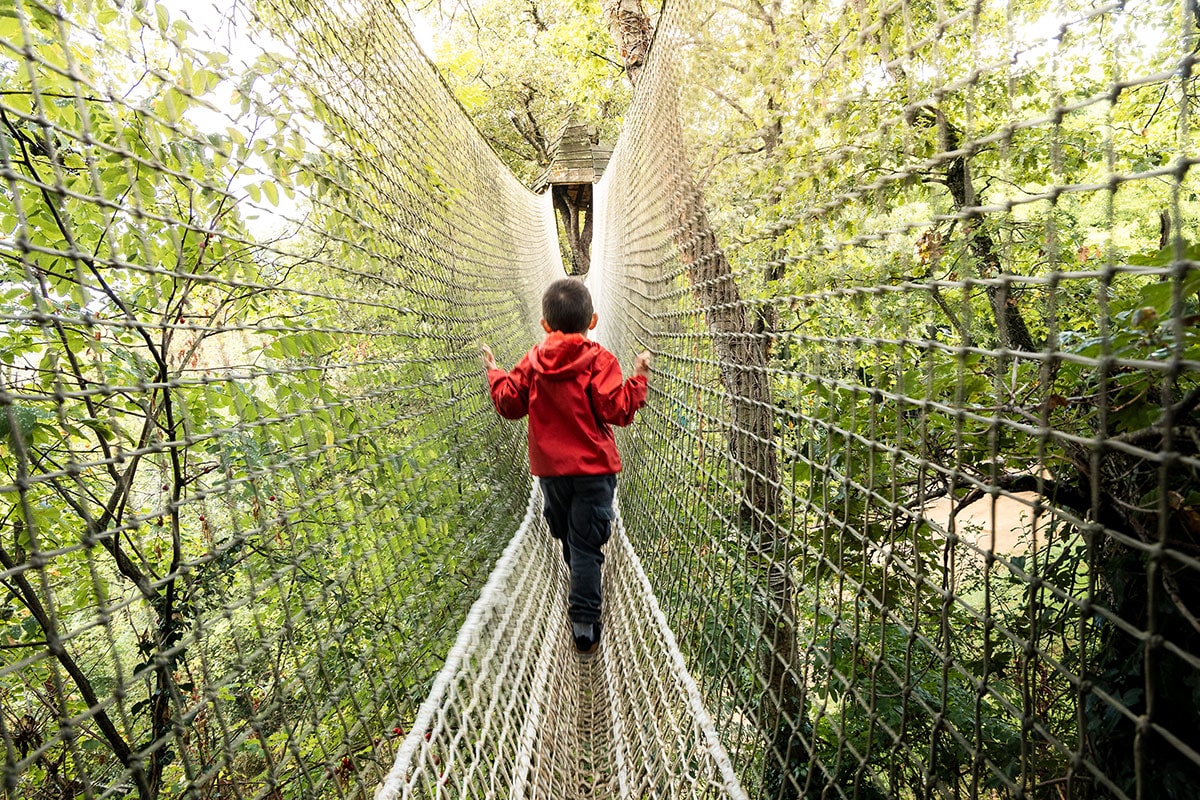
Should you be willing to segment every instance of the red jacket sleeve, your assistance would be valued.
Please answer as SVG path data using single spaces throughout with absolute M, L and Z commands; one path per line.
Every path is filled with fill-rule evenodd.
M 623 382 L 619 362 L 611 353 L 604 351 L 598 354 L 595 362 L 590 386 L 593 406 L 599 419 L 606 423 L 619 426 L 629 425 L 634 420 L 635 412 L 645 404 L 647 393 L 647 382 L 644 377 L 635 375 Z
M 488 370 L 488 377 L 492 399 L 497 412 L 504 418 L 515 420 L 528 415 L 531 368 L 528 353 L 510 373 L 498 369 Z

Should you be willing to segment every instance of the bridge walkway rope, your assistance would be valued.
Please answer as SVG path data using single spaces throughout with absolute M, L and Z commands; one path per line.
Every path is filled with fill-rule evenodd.
M 668 796 L 746 798 L 693 680 L 619 520 L 604 569 L 606 642 L 594 657 L 575 652 L 566 620 L 566 568 L 540 514 L 541 496 L 533 490 L 526 517 L 471 610 L 443 668 L 403 742 L 392 769 L 375 796 L 380 799 L 445 795 L 461 797 L 508 793 L 512 796 L 568 798 Z

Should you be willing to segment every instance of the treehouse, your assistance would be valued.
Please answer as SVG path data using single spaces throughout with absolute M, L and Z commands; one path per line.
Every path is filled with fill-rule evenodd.
M 590 267 L 590 247 L 592 235 L 592 186 L 600 179 L 612 153 L 612 145 L 598 141 L 599 137 L 585 125 L 569 119 L 551 151 L 551 161 L 547 168 L 536 180 L 532 188 L 539 193 L 549 189 L 571 253 L 571 264 L 567 269 L 571 274 L 580 275 L 586 274 Z

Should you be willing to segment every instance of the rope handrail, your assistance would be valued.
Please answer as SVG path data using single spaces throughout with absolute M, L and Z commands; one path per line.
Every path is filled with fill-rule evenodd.
M 398 796 L 401 782 L 406 776 L 403 771 L 417 756 L 419 748 L 428 750 L 431 746 L 425 732 L 434 730 L 434 719 L 463 663 L 484 632 L 484 627 L 492 615 L 509 600 L 504 590 L 517 566 L 517 558 L 527 550 L 540 495 L 532 488 L 524 519 L 502 554 L 464 622 L 442 668 L 435 679 L 428 696 L 418 711 L 411 729 L 406 736 L 398 751 L 395 764 L 376 792 L 376 800 L 389 800 Z

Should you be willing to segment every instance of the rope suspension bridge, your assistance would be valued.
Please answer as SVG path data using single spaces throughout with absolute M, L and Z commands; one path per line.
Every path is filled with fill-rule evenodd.
M 392 1 L 236 3 L 207 37 L 182 13 L 152 2 L 7 0 L 0 8 L 0 727 L 5 798 L 914 798 L 1191 798 L 1200 784 L 1200 268 L 1197 261 L 1196 6 L 1194 2 L 667 2 L 608 168 L 595 190 L 590 285 L 601 321 L 595 335 L 628 366 L 641 348 L 655 353 L 648 405 L 618 439 L 626 466 L 605 571 L 605 643 L 594 659 L 574 653 L 565 613 L 565 566 L 546 532 L 525 459 L 523 427 L 493 413 L 477 355 L 482 340 L 509 366 L 537 339 L 541 287 L 564 274 L 552 202 L 524 188 L 495 156 L 424 56 Z

